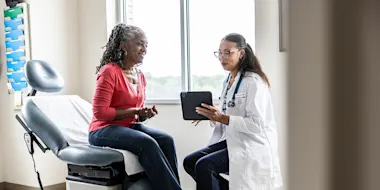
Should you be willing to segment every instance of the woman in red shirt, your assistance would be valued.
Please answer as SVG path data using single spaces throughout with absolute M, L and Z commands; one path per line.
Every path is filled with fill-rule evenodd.
M 158 190 L 176 190 L 181 189 L 179 179 L 176 152 L 173 139 L 170 135 L 158 130 L 144 125 L 137 122 L 148 119 L 154 116 L 158 113 L 156 107 L 148 108 L 144 107 L 146 82 L 143 73 L 137 69 L 137 65 L 141 64 L 146 53 L 147 45 L 147 40 L 145 34 L 139 27 L 122 24 L 118 24 L 114 28 L 108 42 L 99 67 L 97 69 L 98 74 L 95 94 L 93 100 L 93 118 L 89 128 L 89 143 L 96 146 L 105 146 L 113 148 L 126 150 L 131 152 L 138 156 L 139 160 L 154 188 Z

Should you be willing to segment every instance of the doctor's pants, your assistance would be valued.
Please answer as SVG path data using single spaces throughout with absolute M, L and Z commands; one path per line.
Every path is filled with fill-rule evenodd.
M 176 152 L 173 139 L 170 135 L 156 129 L 148 127 L 142 124 L 134 124 L 129 128 L 121 126 L 108 126 L 89 133 L 89 143 L 96 146 L 107 146 L 112 148 L 130 151 L 138 157 L 140 163 L 144 169 L 146 175 L 151 183 L 154 190 L 181 190 L 179 179 Z
M 184 168 L 187 173 L 196 181 L 197 185 L 197 190 L 229 190 L 228 181 L 221 177 L 218 173 L 227 173 L 229 170 L 229 163 L 227 147 L 226 141 L 222 141 L 214 144 L 190 154 L 184 160 Z

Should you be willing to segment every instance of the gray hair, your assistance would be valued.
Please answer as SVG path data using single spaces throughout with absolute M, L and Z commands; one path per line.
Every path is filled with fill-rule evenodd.
M 127 25 L 123 23 L 121 23 L 116 25 L 113 29 L 109 38 L 108 42 L 105 47 L 106 48 L 100 61 L 100 65 L 97 68 L 96 73 L 98 73 L 101 67 L 111 62 L 117 63 L 122 69 L 123 65 L 123 58 L 126 52 L 123 51 L 120 45 L 123 42 L 127 42 L 131 40 L 132 40 L 138 36 L 143 35 L 145 34 L 143 30 L 140 28 L 136 26 L 131 25 Z

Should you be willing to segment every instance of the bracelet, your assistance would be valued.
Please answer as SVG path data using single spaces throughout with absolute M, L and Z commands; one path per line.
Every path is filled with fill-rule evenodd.
M 137 110 L 136 108 L 136 113 L 137 111 L 136 115 L 139 115 L 140 117 L 139 112 L 144 109 L 146 108 L 138 108 Z M 147 109 L 146 111 L 145 109 L 145 113 L 148 113 Z

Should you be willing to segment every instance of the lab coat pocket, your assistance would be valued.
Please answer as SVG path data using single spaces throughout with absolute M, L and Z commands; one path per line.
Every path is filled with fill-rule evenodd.
M 244 163 L 245 160 L 247 156 L 246 152 L 244 150 L 240 148 L 233 148 L 229 147 L 229 158 L 232 163 Z
M 244 106 L 245 104 L 245 98 L 236 98 L 236 104 L 240 107 Z
M 252 178 L 255 182 L 257 184 L 268 184 L 272 178 L 272 168 L 273 170 L 272 161 L 272 157 L 270 156 L 269 149 L 266 147 L 258 144 L 252 146 L 251 149 L 247 150 L 247 155 L 252 159 L 246 163 L 247 167 L 249 167 L 251 171 L 249 173 L 253 174 Z
M 228 107 L 227 112 L 228 115 L 239 116 L 240 116 L 244 117 L 245 115 L 245 102 L 244 102 L 245 100 L 241 98 L 236 98 L 235 101 L 235 106 L 233 107 Z
M 246 99 L 245 95 L 243 94 L 245 96 L 236 96 L 235 101 L 235 113 L 238 115 L 243 116 L 245 115 Z

